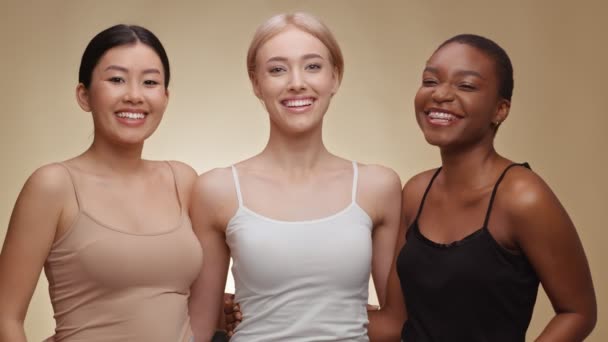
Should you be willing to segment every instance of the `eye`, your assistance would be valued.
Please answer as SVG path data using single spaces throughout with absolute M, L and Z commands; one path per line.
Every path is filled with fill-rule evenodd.
M 458 83 L 458 88 L 465 91 L 473 91 L 477 90 L 477 87 L 475 85 L 468 83 L 460 83 L 459 85 Z
M 269 73 L 272 74 L 278 74 L 283 72 L 287 70 L 282 66 L 274 66 L 269 68 Z
M 146 80 L 142 83 L 144 83 L 144 85 L 151 87 L 155 86 L 160 84 L 161 83 L 155 80 Z
M 125 80 L 121 77 L 110 77 L 108 80 L 109 82 L 114 83 L 125 83 Z
M 321 70 L 322 66 L 321 65 L 317 63 L 312 63 L 314 64 L 310 64 L 305 67 L 306 70 L 316 71 Z
M 423 86 L 426 87 L 431 87 L 437 85 L 438 83 L 436 79 L 428 78 L 423 78 L 422 83 Z

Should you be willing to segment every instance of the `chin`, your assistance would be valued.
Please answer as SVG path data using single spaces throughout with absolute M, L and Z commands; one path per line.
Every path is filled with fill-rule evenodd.
M 453 145 L 454 145 L 455 141 L 456 140 L 451 137 L 446 136 L 443 134 L 432 134 L 424 133 L 425 140 L 426 140 L 428 144 L 441 148 L 448 148 Z

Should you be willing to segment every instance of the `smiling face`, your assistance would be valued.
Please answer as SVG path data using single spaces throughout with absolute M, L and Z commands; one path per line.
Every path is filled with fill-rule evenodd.
M 415 108 L 417 121 L 426 139 L 430 144 L 449 149 L 472 145 L 482 142 L 492 144 L 496 129 L 496 123 L 502 122 L 508 114 L 510 103 L 499 96 L 499 81 L 494 60 L 489 56 L 480 50 L 467 44 L 453 42 L 442 47 L 433 54 L 427 63 L 422 78 L 422 83 L 415 97 Z
M 77 88 L 77 98 L 80 105 L 84 110 L 92 113 L 95 129 L 95 140 L 103 139 L 115 144 L 123 145 L 140 144 L 154 132 L 160 123 L 168 101 L 168 93 L 164 83 L 164 70 L 160 58 L 154 50 L 145 44 L 135 43 L 112 48 L 103 55 L 93 70 L 90 84 L 87 89 L 82 83 Z
M 331 61 L 328 49 L 320 40 L 305 31 L 290 26 L 268 40 L 257 50 L 255 70 L 252 79 L 255 94 L 265 105 L 270 117 L 272 129 L 288 132 L 294 134 L 300 134 L 317 129 L 321 129 L 323 117 L 327 110 L 333 95 L 337 91 L 339 83 L 335 69 Z

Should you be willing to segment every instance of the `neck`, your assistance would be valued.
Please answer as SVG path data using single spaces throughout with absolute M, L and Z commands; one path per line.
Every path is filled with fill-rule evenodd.
M 324 160 L 331 156 L 331 155 L 324 145 L 322 138 L 322 131 L 320 128 L 313 131 L 297 135 L 287 134 L 271 127 L 269 140 L 264 150 L 262 151 L 261 156 L 270 160 L 275 165 L 286 171 L 293 172 L 309 172 L 315 169 Z
M 442 168 L 442 176 L 444 185 L 448 188 L 455 188 L 474 189 L 485 186 L 490 182 L 495 181 L 489 178 L 494 177 L 493 168 L 502 157 L 498 155 L 491 143 L 489 144 L 480 144 L 457 150 L 441 150 Z
M 124 175 L 137 173 L 141 171 L 144 165 L 144 160 L 142 159 L 143 143 L 130 145 L 117 145 L 106 142 L 99 139 L 94 139 L 93 143 L 83 155 L 95 161 L 99 170 L 103 170 L 113 173 L 118 173 Z

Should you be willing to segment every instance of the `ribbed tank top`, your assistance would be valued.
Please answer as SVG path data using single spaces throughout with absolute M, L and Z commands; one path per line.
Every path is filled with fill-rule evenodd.
M 180 201 L 177 183 L 175 189 L 181 212 L 180 220 L 163 232 L 154 234 L 137 234 L 104 224 L 101 220 L 88 213 L 84 202 L 78 191 L 77 179 L 67 165 L 61 164 L 69 171 L 79 209 L 77 217 L 67 232 L 53 244 L 45 264 L 45 273 L 49 283 L 49 291 L 56 322 L 55 334 L 49 341 L 83 342 L 144 341 L 148 342 L 187 341 L 191 336 L 187 303 L 190 286 L 200 271 L 202 260 L 202 250 L 192 230 L 190 221 Z
M 507 251 L 493 237 L 487 227 L 497 190 L 507 171 L 513 166 L 524 166 L 529 168 L 528 163 L 512 164 L 505 169 L 494 186 L 489 202 L 483 227 L 465 238 L 451 244 L 439 244 L 428 239 L 420 232 L 418 221 L 428 193 L 441 168 L 435 172 L 422 198 L 417 215 L 407 234 L 407 242 L 399 254 L 397 261 L 397 268 L 404 297 L 407 303 L 408 319 L 402 330 L 402 341 L 407 342 L 452 342 L 456 341 L 471 342 L 510 342 L 525 341 L 525 334 L 529 324 L 536 298 L 539 282 L 537 276 L 525 256 Z
M 247 208 L 244 204 L 236 167 L 232 168 L 239 206 L 226 229 L 226 236 L 233 260 L 232 273 L 235 280 L 236 300 L 240 305 L 243 318 L 230 342 L 278 342 L 367 341 L 367 313 L 366 308 L 372 253 L 372 220 L 356 201 L 358 171 L 357 166 L 353 161 L 352 201 L 346 208 L 328 217 L 304 221 L 282 221 L 269 218 Z

